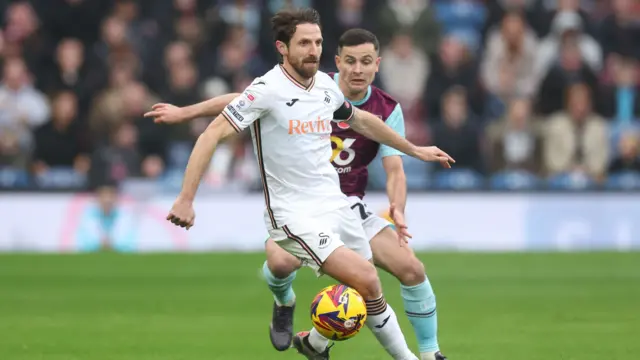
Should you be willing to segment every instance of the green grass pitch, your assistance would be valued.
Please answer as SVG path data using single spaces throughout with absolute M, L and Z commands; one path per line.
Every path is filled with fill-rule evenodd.
M 272 300 L 267 288 L 258 275 L 264 254 L 135 255 L 94 254 L 90 255 L 0 255 L 0 360 L 205 360 L 301 359 L 294 351 L 279 353 L 272 349 L 267 335 Z M 438 297 L 441 347 L 450 359 L 497 360 L 624 360 L 637 358 L 640 353 L 640 253 L 526 254 L 421 254 Z M 364 360 L 388 358 L 366 329 L 354 339 L 336 344 L 331 358 Z M 318 290 L 331 283 L 330 279 L 316 280 L 309 270 L 302 270 L 294 285 L 299 299 L 295 330 L 309 329 L 308 304 Z M 410 345 L 415 349 L 416 345 L 411 328 L 403 313 L 398 283 L 385 274 L 383 280 L 387 298 L 397 311 Z

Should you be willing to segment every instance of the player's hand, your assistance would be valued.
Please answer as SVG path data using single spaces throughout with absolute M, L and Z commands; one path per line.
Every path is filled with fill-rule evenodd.
M 389 215 L 394 222 L 399 239 L 399 243 L 401 247 L 405 246 L 408 242 L 408 239 L 413 237 L 408 231 L 408 227 L 405 220 L 404 213 L 400 210 L 396 208 L 395 204 L 391 204 L 389 212 Z
M 144 114 L 144 117 L 149 118 L 154 118 L 154 123 L 175 124 L 185 121 L 185 117 L 183 113 L 183 109 L 174 105 L 163 103 L 159 103 L 152 106 L 152 110 Z
M 435 146 L 430 146 L 428 147 L 419 147 L 416 152 L 416 157 L 426 162 L 438 162 L 445 168 L 451 168 L 451 164 L 456 161 L 449 155 Z
M 194 225 L 195 217 L 195 213 L 193 207 L 193 205 L 191 201 L 184 200 L 178 197 L 168 215 L 166 219 L 177 226 L 185 228 L 188 230 Z

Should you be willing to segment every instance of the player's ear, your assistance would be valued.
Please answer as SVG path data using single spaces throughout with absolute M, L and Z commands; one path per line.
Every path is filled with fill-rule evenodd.
M 287 55 L 288 49 L 287 45 L 283 42 L 278 40 L 276 42 L 276 47 L 279 53 L 283 56 Z
M 336 55 L 335 58 L 335 63 L 337 68 L 339 68 L 341 61 L 341 59 L 339 55 Z
M 376 72 L 380 71 L 379 70 L 379 68 L 381 61 L 381 57 L 378 57 L 375 62 L 376 68 Z

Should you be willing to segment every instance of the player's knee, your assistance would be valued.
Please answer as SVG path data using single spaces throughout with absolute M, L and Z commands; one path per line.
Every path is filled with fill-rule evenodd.
M 366 300 L 371 299 L 375 299 L 379 298 L 382 292 L 380 280 L 377 272 L 375 267 L 371 264 L 364 270 L 366 271 L 362 271 L 359 277 L 358 282 L 358 286 L 356 289 L 363 297 Z
M 270 240 L 267 244 L 266 248 L 267 258 L 267 265 L 271 273 L 278 278 L 285 278 L 301 267 L 301 263 L 299 259 L 285 251 L 274 242 Z
M 274 276 L 278 278 L 285 278 L 295 271 L 299 268 L 299 260 L 291 255 L 287 253 L 288 256 L 280 255 L 282 256 L 273 256 L 269 257 L 267 261 L 267 265 L 269 269 Z
M 425 281 L 426 277 L 425 274 L 425 270 L 424 266 L 420 260 L 413 256 L 402 263 L 396 270 L 394 275 L 403 285 L 408 286 L 412 286 L 417 285 Z

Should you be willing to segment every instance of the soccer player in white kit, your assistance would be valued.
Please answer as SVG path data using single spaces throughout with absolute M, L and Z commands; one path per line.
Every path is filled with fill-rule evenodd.
M 374 333 L 379 342 L 397 359 L 417 359 L 407 345 L 392 308 L 385 303 L 376 269 L 370 262 L 372 255 L 367 238 L 345 195 L 341 191 L 337 172 L 330 162 L 332 151 L 330 139 L 331 121 L 348 122 L 351 128 L 368 137 L 424 161 L 436 161 L 447 165 L 454 160 L 436 147 L 417 147 L 399 135 L 374 115 L 351 106 L 334 81 L 327 74 L 317 71 L 322 48 L 319 16 L 313 8 L 278 12 L 272 19 L 277 48 L 284 61 L 262 76 L 258 78 L 214 120 L 196 142 L 186 169 L 182 189 L 167 218 L 171 222 L 187 229 L 194 225 L 195 215 L 193 203 L 200 181 L 218 143 L 226 137 L 250 127 L 254 147 L 261 173 L 266 207 L 264 219 L 271 238 L 284 249 L 320 274 L 325 274 L 357 290 L 375 315 L 367 317 L 367 327 L 379 329 Z M 329 341 L 313 329 L 294 338 L 293 346 L 308 359 L 329 359 Z

